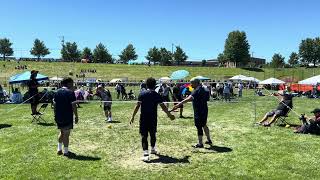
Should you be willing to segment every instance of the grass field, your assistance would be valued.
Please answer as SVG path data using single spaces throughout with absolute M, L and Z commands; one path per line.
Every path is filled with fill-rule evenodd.
M 253 76 L 261 80 L 263 80 L 272 77 L 281 78 L 288 77 L 300 80 L 316 75 L 320 74 L 320 68 L 316 68 L 308 69 L 304 68 L 276 69 L 269 69 L 249 70 L 238 68 L 228 68 L 206 67 L 189 67 L 167 66 L 152 66 L 150 67 L 142 65 L 130 65 L 108 64 L 88 64 L 76 63 L 54 62 L 50 63 L 46 62 L 21 62 L 20 65 L 27 65 L 29 70 L 35 69 L 41 71 L 39 72 L 50 77 L 57 76 L 59 77 L 68 76 L 69 72 L 70 71 L 74 73 L 74 79 L 76 74 L 80 74 L 80 69 L 96 69 L 98 73 L 89 73 L 85 76 L 105 80 L 110 80 L 114 78 L 122 78 L 127 77 L 133 81 L 141 80 L 151 76 L 157 78 L 166 76 L 170 76 L 173 71 L 181 69 L 187 69 L 190 73 L 189 78 L 200 75 L 205 76 L 217 80 L 224 80 L 232 76 L 240 74 L 248 76 Z M 0 61 L 0 84 L 8 81 L 9 77 L 17 73 L 22 72 L 22 70 L 15 70 L 14 66 L 19 65 L 15 62 L 6 62 Z M 4 69 L 3 64 L 7 64 Z
M 0 179 L 92 179 L 96 178 L 111 179 L 318 179 L 320 175 L 318 169 L 320 165 L 319 136 L 294 134 L 290 128 L 274 126 L 270 128 L 258 127 L 254 126 L 255 119 L 254 102 L 256 102 L 256 114 L 257 120 L 261 118 L 265 112 L 275 107 L 278 102 L 272 97 L 253 97 L 251 91 L 243 93 L 245 97 L 233 103 L 213 102 L 209 103 L 209 114 L 208 123 L 214 143 L 214 147 L 205 149 L 195 150 L 191 147 L 196 141 L 196 130 L 193 124 L 193 112 L 190 104 L 186 105 L 184 115 L 190 118 L 170 121 L 163 112 L 159 113 L 158 134 L 157 145 L 161 156 L 152 156 L 150 163 L 145 163 L 140 160 L 142 153 L 138 131 L 138 116 L 133 127 L 128 124 L 134 105 L 129 103 L 113 103 L 113 119 L 119 122 L 112 124 L 112 128 L 108 128 L 109 124 L 105 123 L 101 108 L 96 103 L 83 104 L 79 111 L 80 121 L 72 133 L 70 149 L 78 155 L 75 159 L 69 159 L 56 155 L 56 145 L 57 131 L 54 125 L 52 109 L 48 108 L 44 117 L 49 122 L 45 124 L 32 124 L 31 120 L 29 105 L 21 105 L 11 112 L 7 112 L 16 105 L 0 105 Z M 320 106 L 319 101 L 305 98 L 294 98 L 295 109 L 298 113 L 309 112 L 314 108 Z M 299 124 L 298 117 L 291 113 L 287 120 L 291 123 Z

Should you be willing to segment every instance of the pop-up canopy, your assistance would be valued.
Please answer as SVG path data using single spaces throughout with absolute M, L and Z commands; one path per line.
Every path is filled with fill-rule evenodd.
M 10 76 L 9 83 L 9 84 L 13 84 L 22 83 L 26 82 L 30 80 L 31 72 L 29 71 L 27 71 L 20 74 L 17 74 L 11 77 Z M 36 79 L 38 81 L 48 80 L 49 78 L 46 76 L 38 73 Z
M 312 77 L 298 82 L 298 84 L 313 85 L 315 85 L 320 84 L 320 75 L 316 75 L 318 76 L 314 76 Z

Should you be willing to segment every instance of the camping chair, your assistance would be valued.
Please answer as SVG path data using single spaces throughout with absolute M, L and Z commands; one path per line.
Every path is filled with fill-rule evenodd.
M 32 123 L 35 122 L 39 123 L 40 122 L 42 121 L 46 123 L 46 122 L 42 117 L 43 114 L 44 116 L 44 113 L 48 105 L 48 103 L 43 103 L 45 104 L 42 104 L 38 110 L 39 114 L 31 114 L 33 117 Z
M 284 115 L 279 116 L 277 119 L 278 126 L 279 124 L 280 126 L 283 125 L 288 125 L 289 124 L 286 120 L 286 119 L 288 116 L 291 110 L 290 108 L 287 113 Z

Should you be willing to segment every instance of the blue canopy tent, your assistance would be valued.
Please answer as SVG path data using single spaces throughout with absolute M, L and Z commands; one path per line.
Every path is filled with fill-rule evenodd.
M 10 84 L 24 83 L 30 80 L 31 72 L 29 71 L 27 71 L 20 74 L 17 74 L 11 77 L 10 76 L 9 83 Z M 38 82 L 39 81 L 47 80 L 50 79 L 46 76 L 38 73 L 36 78 Z
M 188 75 L 189 77 L 189 72 L 185 70 L 177 70 L 179 71 L 175 71 L 171 74 L 170 79 L 173 80 L 180 80 L 186 78 Z

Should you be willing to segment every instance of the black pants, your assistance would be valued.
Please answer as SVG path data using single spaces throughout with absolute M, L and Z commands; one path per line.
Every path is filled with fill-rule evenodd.
M 196 126 L 197 130 L 198 137 L 199 136 L 203 136 L 203 126 Z
M 141 134 L 142 142 L 142 146 L 143 150 L 148 150 L 148 132 L 144 132 L 142 133 Z M 150 139 L 151 147 L 155 147 L 156 141 L 156 132 L 149 132 L 150 136 Z

